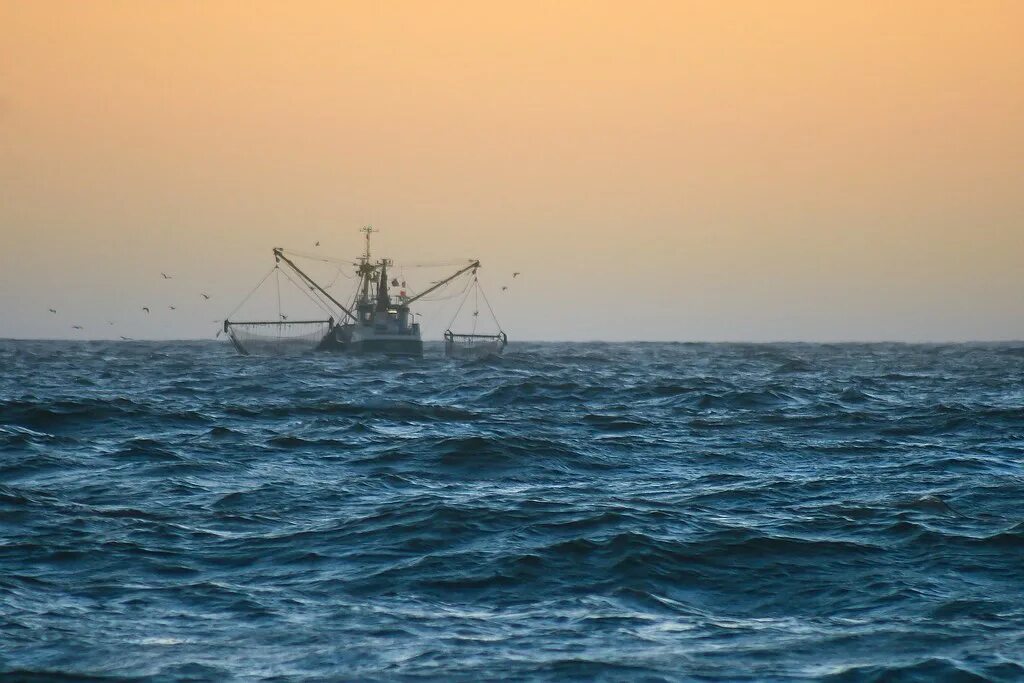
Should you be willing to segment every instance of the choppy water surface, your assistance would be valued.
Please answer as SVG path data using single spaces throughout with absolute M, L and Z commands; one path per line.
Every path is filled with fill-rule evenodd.
M 0 343 L 0 672 L 178 679 L 352 679 L 937 680 L 1022 680 L 1024 669 L 1024 345 L 699 345 L 514 344 L 501 362 L 446 362 L 436 347 L 421 361 L 315 355 L 301 358 L 241 358 L 219 343 Z

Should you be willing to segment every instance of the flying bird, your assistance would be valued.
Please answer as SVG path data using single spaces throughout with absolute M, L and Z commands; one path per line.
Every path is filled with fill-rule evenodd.
M 57 313 L 56 309 L 51 308 L 47 310 L 53 314 L 55 314 Z
M 176 307 L 172 305 L 170 305 L 167 307 L 171 310 L 176 310 Z
M 288 319 L 288 316 L 283 314 L 279 314 L 281 318 L 281 319 L 286 320 Z
M 514 272 L 513 274 L 513 278 L 515 278 L 522 273 L 518 272 Z
M 172 276 L 170 276 L 163 272 L 161 272 L 163 279 L 172 279 Z
M 211 298 L 208 294 L 204 293 L 201 293 L 201 295 L 205 300 L 209 300 Z
M 142 310 L 144 311 L 148 314 L 150 313 L 150 309 L 147 307 L 142 307 L 141 311 Z
M 72 328 L 78 330 L 82 330 L 83 328 L 82 326 L 78 325 L 73 325 Z
M 502 286 L 501 290 L 503 291 L 507 291 L 508 290 L 508 286 Z
M 319 247 L 320 245 L 320 241 L 316 241 L 315 244 L 316 247 Z
M 128 341 L 133 340 L 129 337 L 121 335 L 120 338 L 121 340 Z
M 113 321 L 108 321 L 108 325 L 111 326 L 112 326 L 116 323 Z

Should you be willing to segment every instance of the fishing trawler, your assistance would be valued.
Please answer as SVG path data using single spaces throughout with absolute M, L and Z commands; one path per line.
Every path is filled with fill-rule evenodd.
M 404 281 L 389 277 L 388 269 L 394 265 L 391 259 L 372 259 L 369 237 L 377 231 L 366 225 L 364 253 L 354 264 L 357 284 L 353 299 L 347 306 L 294 262 L 292 257 L 297 255 L 279 247 L 273 249 L 275 266 L 254 289 L 250 296 L 274 273 L 280 281 L 281 274 L 330 316 L 325 320 L 291 320 L 279 310 L 277 321 L 232 321 L 230 316 L 223 322 L 223 331 L 240 354 L 265 353 L 283 353 L 308 350 L 383 354 L 391 356 L 423 356 L 423 346 L 420 325 L 410 307 L 415 303 L 466 275 L 472 278 L 466 289 L 466 299 L 470 291 L 482 292 L 476 274 L 481 265 L 479 260 L 471 259 L 454 273 L 433 283 L 421 292 L 414 294 Z M 480 354 L 463 350 L 473 346 L 478 350 L 489 349 L 488 355 L 498 355 L 507 343 L 507 336 L 499 327 L 497 335 L 479 335 L 475 333 L 475 318 L 479 311 L 474 311 L 474 328 L 471 334 L 454 334 L 449 327 L 445 334 L 446 355 L 453 357 L 472 357 Z

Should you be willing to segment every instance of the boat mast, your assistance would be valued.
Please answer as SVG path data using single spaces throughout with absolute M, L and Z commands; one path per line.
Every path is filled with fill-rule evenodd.
M 369 302 L 369 288 L 371 280 L 371 276 L 376 269 L 370 262 L 371 255 L 370 246 L 370 237 L 372 233 L 377 232 L 371 225 L 367 225 L 360 229 L 366 234 L 365 241 L 365 250 L 356 272 L 359 276 L 361 281 L 360 303 L 364 304 Z

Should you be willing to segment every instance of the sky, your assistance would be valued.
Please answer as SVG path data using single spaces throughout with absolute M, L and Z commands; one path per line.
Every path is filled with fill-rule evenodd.
M 376 226 L 375 253 L 409 265 L 481 259 L 480 278 L 502 324 L 512 340 L 889 340 L 922 341 L 1024 339 L 1024 2 L 799 2 L 297 2 L 0 0 L 0 337 L 181 339 L 208 338 L 273 264 L 274 246 L 350 259 L 360 254 L 362 225 Z M 425 338 L 440 338 L 450 301 L 423 306 Z M 254 294 L 251 315 L 277 313 L 273 288 Z M 419 288 L 444 272 L 410 268 L 403 275 Z M 338 275 L 320 262 L 317 277 Z

